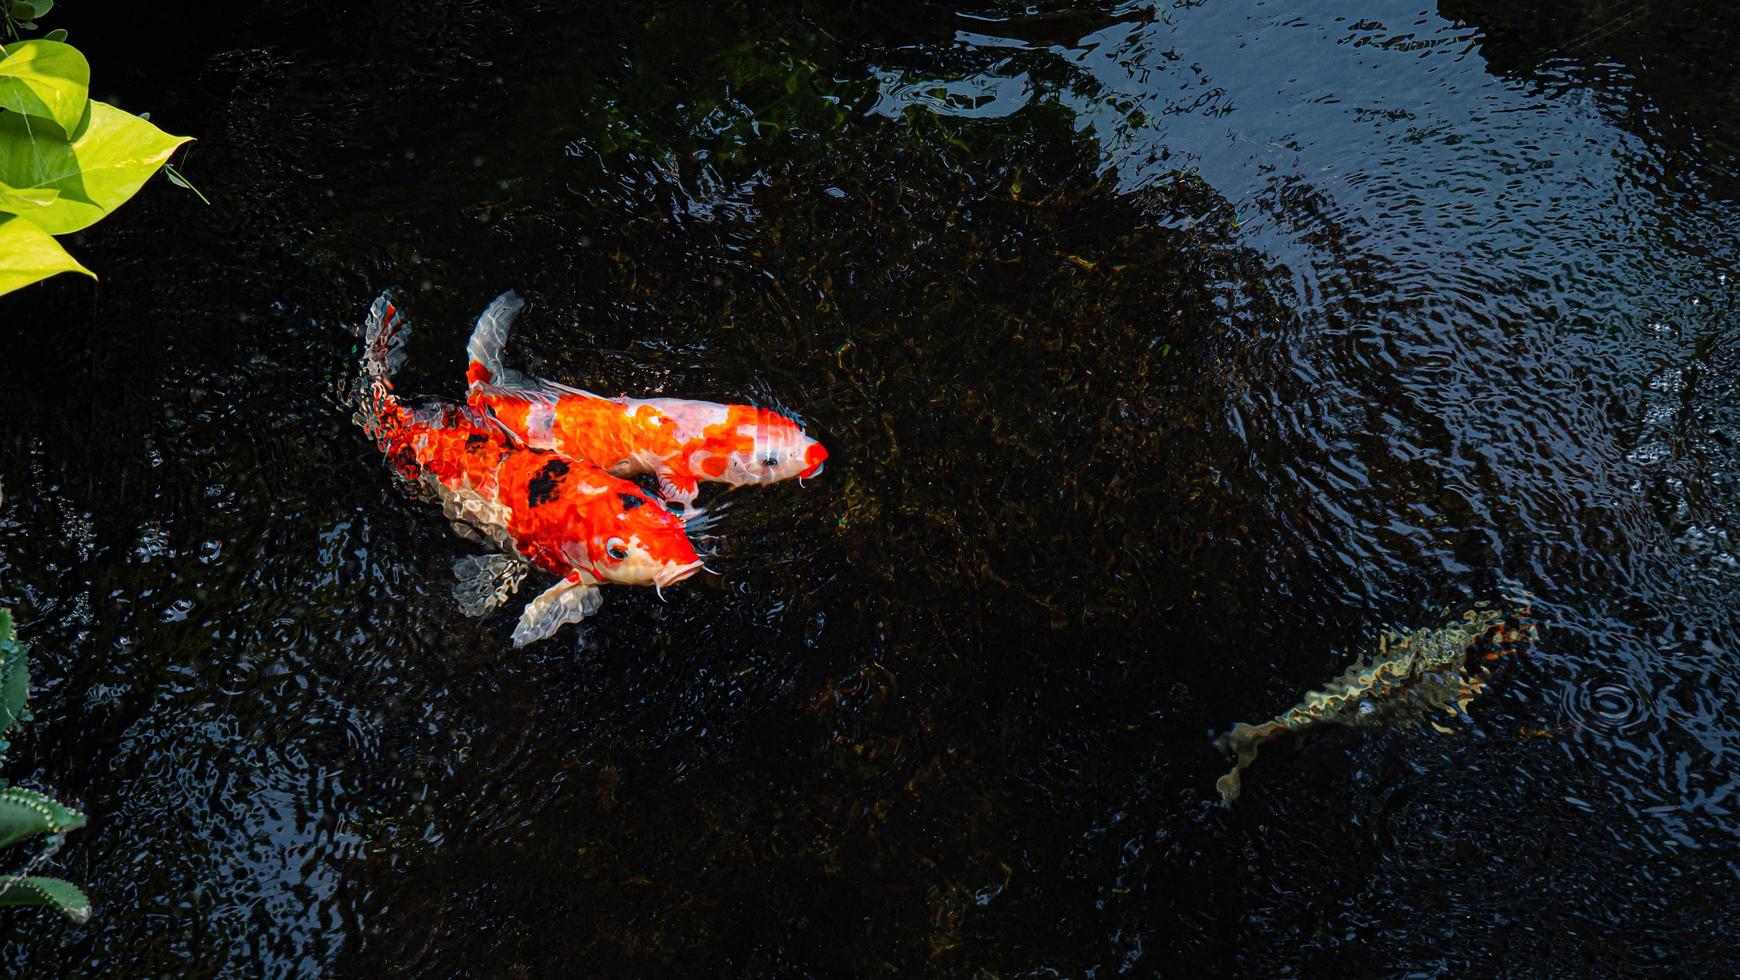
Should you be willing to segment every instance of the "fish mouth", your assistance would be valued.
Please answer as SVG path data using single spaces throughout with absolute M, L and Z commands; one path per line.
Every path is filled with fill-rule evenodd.
M 828 454 L 824 446 L 818 443 L 812 443 L 806 450 L 804 459 L 809 466 L 798 475 L 799 480 L 806 480 L 818 476 L 823 470 Z
M 698 559 L 691 563 L 680 565 L 668 565 L 655 576 L 653 583 L 657 595 L 663 602 L 662 588 L 683 581 L 705 567 L 703 561 Z

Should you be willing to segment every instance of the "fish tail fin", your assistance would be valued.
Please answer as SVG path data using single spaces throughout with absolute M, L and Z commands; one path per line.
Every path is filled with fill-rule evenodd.
M 397 304 L 396 290 L 390 288 L 378 296 L 371 307 L 363 329 L 364 348 L 362 365 L 364 373 L 372 379 L 382 382 L 390 392 L 392 377 L 402 365 L 405 359 L 404 345 L 410 334 L 409 321 Z
M 397 304 L 396 291 L 388 288 L 374 301 L 362 330 L 363 340 L 357 421 L 369 435 L 375 438 L 383 450 L 390 450 L 394 437 L 410 420 L 410 414 L 393 393 L 392 378 L 405 360 L 404 344 L 410 333 L 409 321 Z
M 505 374 L 501 359 L 513 321 L 524 306 L 524 301 L 511 289 L 497 297 L 478 319 L 467 346 L 468 360 L 467 380 L 471 386 L 501 380 Z
M 1240 795 L 1242 790 L 1241 771 L 1252 764 L 1261 745 L 1278 737 L 1290 729 L 1281 717 L 1256 725 L 1239 723 L 1215 740 L 1216 747 L 1235 758 L 1235 763 L 1232 769 L 1217 780 L 1216 787 L 1224 806 L 1230 808 Z

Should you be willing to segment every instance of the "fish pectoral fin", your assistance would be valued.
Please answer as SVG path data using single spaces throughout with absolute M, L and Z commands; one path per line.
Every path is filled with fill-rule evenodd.
M 520 434 L 499 419 L 492 410 L 486 407 L 478 414 L 480 419 L 500 435 L 509 446 L 515 448 L 525 448 L 527 444 Z
M 596 612 L 602 605 L 602 593 L 598 586 L 586 581 L 574 582 L 563 579 L 531 601 L 524 610 L 512 634 L 514 648 L 519 648 L 549 637 L 565 624 L 581 622 L 585 617 Z
M 691 505 L 699 492 L 698 481 L 688 473 L 671 469 L 663 469 L 658 472 L 658 494 L 664 501 L 682 503 L 686 509 Z
M 464 614 L 473 617 L 480 617 L 504 603 L 517 589 L 526 576 L 529 566 L 524 560 L 502 554 L 491 554 L 465 557 L 456 560 L 452 567 L 456 580 L 453 587 L 454 596 Z

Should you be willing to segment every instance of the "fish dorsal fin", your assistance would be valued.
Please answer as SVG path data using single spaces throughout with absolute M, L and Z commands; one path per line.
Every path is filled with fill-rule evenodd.
M 505 554 L 488 554 L 457 559 L 452 566 L 456 580 L 453 587 L 453 593 L 463 613 L 471 617 L 481 616 L 498 607 L 517 590 L 529 570 L 528 564 L 522 560 Z
M 514 400 L 553 405 L 559 401 L 561 394 L 533 384 L 517 384 L 494 382 L 476 382 L 471 387 L 471 395 L 473 399 L 486 399 L 495 398 L 510 401 Z M 515 380 L 524 381 L 523 376 L 518 376 Z
M 476 395 L 493 395 L 499 397 L 519 398 L 533 401 L 553 404 L 564 396 L 577 396 L 601 400 L 610 400 L 594 393 L 558 382 L 522 374 L 511 369 L 503 368 L 495 382 L 473 382 L 470 390 Z
M 531 601 L 524 610 L 512 634 L 513 646 L 519 648 L 551 636 L 563 625 L 580 622 L 587 616 L 596 612 L 602 606 L 602 593 L 596 584 L 584 579 L 577 582 L 563 579 Z
M 539 378 L 529 378 L 528 381 L 549 390 L 564 394 L 568 394 L 603 400 L 603 397 L 588 391 L 550 380 Z

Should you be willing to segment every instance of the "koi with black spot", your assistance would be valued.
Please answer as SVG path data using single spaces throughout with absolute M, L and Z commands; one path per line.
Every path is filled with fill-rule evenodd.
M 452 519 L 513 558 L 462 559 L 456 567 L 462 578 L 456 592 L 469 611 L 483 611 L 504 599 L 520 581 L 528 564 L 562 578 L 527 606 L 513 635 L 516 647 L 549 636 L 565 623 L 581 621 L 601 604 L 599 584 L 651 585 L 659 589 L 694 575 L 702 566 L 679 520 L 663 508 L 641 506 L 649 501 L 638 487 L 587 462 L 519 444 L 495 422 L 463 406 L 446 403 L 408 406 L 393 393 L 392 376 L 401 364 L 409 324 L 389 290 L 373 303 L 365 329 L 358 420 L 402 478 L 434 494 Z

